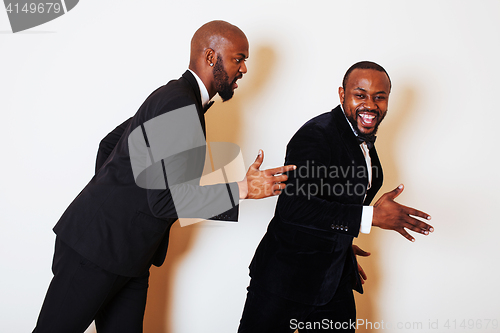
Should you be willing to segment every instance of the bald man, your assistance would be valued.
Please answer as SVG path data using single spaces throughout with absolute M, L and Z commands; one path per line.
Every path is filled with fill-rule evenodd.
M 33 333 L 70 333 L 84 332 L 94 319 L 98 332 L 142 332 L 150 265 L 162 265 L 166 254 L 170 227 L 180 217 L 207 218 L 226 221 L 237 221 L 239 199 L 257 199 L 279 194 L 287 177 L 281 173 L 293 170 L 291 166 L 259 171 L 263 158 L 262 150 L 242 181 L 233 183 L 199 186 L 205 155 L 205 128 L 204 113 L 210 105 L 210 100 L 218 93 L 224 102 L 232 98 L 239 79 L 248 71 L 245 62 L 249 55 L 247 38 L 239 28 L 224 21 L 212 21 L 202 26 L 192 38 L 189 68 L 178 80 L 173 80 L 153 92 L 134 115 L 105 137 L 100 144 L 97 158 L 95 175 L 64 213 L 54 228 L 57 235 L 52 269 L 54 274 Z

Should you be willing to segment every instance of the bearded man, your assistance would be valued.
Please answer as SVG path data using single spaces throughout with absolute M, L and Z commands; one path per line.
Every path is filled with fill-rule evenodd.
M 369 255 L 351 243 L 359 233 L 369 233 L 372 226 L 396 231 L 411 241 L 415 240 L 405 229 L 426 235 L 434 230 L 431 226 L 415 217 L 430 219 L 428 214 L 396 203 L 394 199 L 404 190 L 402 185 L 382 196 L 373 206 L 368 206 L 382 185 L 382 171 L 380 162 L 373 144 L 378 127 L 386 115 L 391 87 L 391 82 L 386 71 L 376 63 L 366 61 L 355 64 L 349 68 L 338 91 L 341 105 L 310 120 L 299 129 L 288 144 L 285 161 L 298 167 L 290 173 L 288 181 L 278 200 L 275 213 L 250 265 L 251 280 L 238 333 L 272 333 L 293 332 L 298 329 L 300 333 L 311 332 L 339 331 L 354 332 L 356 324 L 356 316 L 353 289 L 361 293 L 365 275 L 358 267 L 355 255 Z
M 192 38 L 189 68 L 181 77 L 159 88 L 149 96 L 134 116 L 120 125 L 103 139 L 99 147 L 95 175 L 64 213 L 54 229 L 57 236 L 52 270 L 54 275 L 50 285 L 34 333 L 83 333 L 94 319 L 98 333 L 114 332 L 142 332 L 150 265 L 162 265 L 166 255 L 170 228 L 178 217 L 207 218 L 228 221 L 237 221 L 239 199 L 252 198 L 256 199 L 279 194 L 287 177 L 281 173 L 291 170 L 292 166 L 259 171 L 263 156 L 262 150 L 243 181 L 232 183 L 200 186 L 198 181 L 203 169 L 205 154 L 205 126 L 204 113 L 210 105 L 210 100 L 218 93 L 224 101 L 229 100 L 238 86 L 236 82 L 248 71 L 245 62 L 249 55 L 248 39 L 240 29 L 224 21 L 212 21 L 199 28 Z

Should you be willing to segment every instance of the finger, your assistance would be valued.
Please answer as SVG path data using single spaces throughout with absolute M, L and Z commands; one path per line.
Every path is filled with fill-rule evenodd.
M 264 155 L 264 154 L 263 150 L 259 149 L 259 152 L 257 157 L 253 164 L 252 164 L 250 168 L 252 168 L 259 169 L 263 161 Z
M 356 255 L 366 257 L 371 255 L 371 253 L 363 251 L 362 249 L 361 252 L 356 253 Z
M 426 213 L 410 207 L 404 206 L 403 206 L 406 214 L 418 217 L 423 218 L 427 220 L 431 220 L 431 216 L 430 215 Z
M 278 194 L 280 194 L 282 189 L 285 187 L 285 184 L 280 183 L 276 183 L 275 185 L 275 189 L 274 187 L 273 192 L 278 192 Z
M 358 270 L 360 275 L 362 279 L 361 280 L 363 284 L 365 279 L 366 280 L 367 280 L 367 276 L 366 274 L 360 265 L 358 263 Z
M 285 182 L 288 178 L 288 176 L 286 175 L 280 175 L 276 176 L 273 176 L 272 181 L 277 182 Z
M 355 255 L 364 256 L 365 256 L 365 257 L 370 255 L 371 253 L 365 251 L 360 248 L 356 245 L 351 246 L 353 247 L 353 251 Z
M 428 224 L 417 219 L 409 216 L 408 215 L 405 219 L 406 224 L 405 227 L 413 231 L 421 233 L 428 235 L 430 231 L 434 228 Z
M 278 167 L 270 169 L 265 170 L 266 174 L 271 175 L 281 174 L 296 169 L 296 166 L 294 165 L 288 165 L 286 166 Z
M 404 185 L 402 184 L 401 183 L 398 187 L 391 191 L 386 193 L 389 197 L 390 198 L 394 200 L 396 198 L 401 194 L 404 189 Z
M 418 233 L 426 235 L 430 234 L 428 233 L 430 232 L 424 229 L 419 228 L 416 226 L 409 223 L 407 223 L 403 226 L 407 229 L 415 232 Z
M 409 241 L 413 242 L 416 240 L 409 234 L 408 233 L 404 228 L 400 228 L 402 229 L 396 229 L 396 231 L 400 233 L 403 237 L 407 238 Z

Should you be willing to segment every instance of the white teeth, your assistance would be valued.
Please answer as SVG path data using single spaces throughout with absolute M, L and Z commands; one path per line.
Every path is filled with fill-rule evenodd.
M 370 121 L 376 117 L 372 115 L 362 114 L 361 117 L 366 120 L 370 120 Z

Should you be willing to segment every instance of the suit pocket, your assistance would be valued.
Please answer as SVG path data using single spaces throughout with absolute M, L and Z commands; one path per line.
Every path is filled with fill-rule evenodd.
M 317 251 L 322 252 L 332 253 L 335 248 L 336 244 L 335 240 L 326 239 L 307 233 L 303 232 L 297 229 L 293 238 L 294 243 L 303 247 L 313 250 Z

